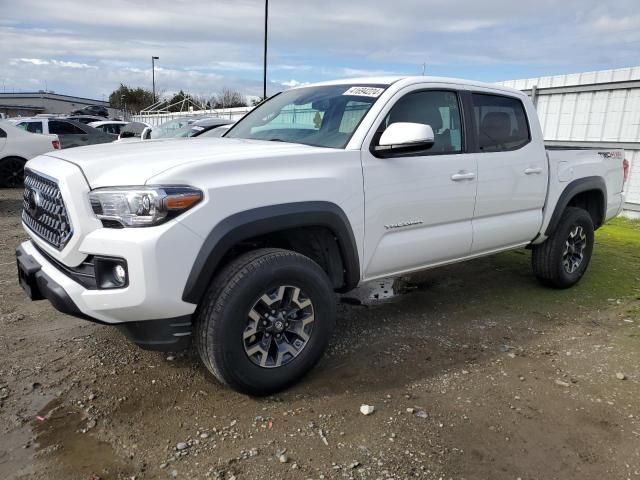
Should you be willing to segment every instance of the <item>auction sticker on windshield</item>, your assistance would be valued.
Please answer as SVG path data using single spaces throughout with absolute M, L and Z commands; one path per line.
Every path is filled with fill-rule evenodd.
M 377 98 L 384 90 L 383 88 L 373 87 L 359 86 L 349 87 L 349 89 L 343 93 L 343 95 L 360 96 L 364 96 Z

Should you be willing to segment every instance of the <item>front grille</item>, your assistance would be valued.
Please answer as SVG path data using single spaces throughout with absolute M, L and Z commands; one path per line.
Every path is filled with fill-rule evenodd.
M 36 235 L 57 249 L 62 250 L 72 236 L 72 227 L 61 193 L 55 181 L 29 170 L 25 169 L 23 204 L 22 220 Z

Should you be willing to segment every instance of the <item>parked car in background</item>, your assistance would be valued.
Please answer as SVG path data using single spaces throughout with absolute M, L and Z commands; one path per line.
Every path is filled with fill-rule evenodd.
M 147 140 L 151 138 L 151 134 L 152 128 L 149 124 L 142 122 L 131 122 L 121 128 L 120 133 L 116 142 L 127 142 L 136 141 Z
M 72 115 L 92 115 L 96 116 L 105 117 L 105 118 L 109 116 L 107 108 L 103 106 L 94 105 L 90 105 L 74 111 L 73 110 Z
M 35 117 L 31 118 L 23 119 L 15 123 L 17 127 L 32 133 L 47 134 L 54 134 L 58 135 L 62 148 L 70 148 L 80 146 L 112 142 L 115 139 L 110 135 L 101 131 L 75 121 L 61 118 L 44 118 Z
M 18 187 L 22 185 L 24 177 L 24 166 L 27 161 L 32 158 L 55 149 L 60 149 L 60 142 L 57 135 L 40 135 L 27 132 L 6 121 L 0 121 L 0 187 Z
M 70 115 L 72 116 L 62 117 L 58 117 L 60 118 L 64 118 L 64 119 L 76 121 L 80 123 L 87 124 L 99 121 L 103 121 L 104 117 L 93 116 L 85 115 Z
M 183 129 L 193 124 L 197 121 L 208 117 L 201 115 L 196 115 L 198 116 L 183 117 L 171 120 L 159 125 L 159 126 L 153 128 L 151 135 L 151 139 L 162 138 L 174 138 L 177 136 L 182 136 Z
M 235 123 L 231 123 L 231 124 L 219 126 L 212 129 L 206 131 L 197 136 L 200 138 L 206 138 L 204 137 L 213 138 L 218 138 L 223 136 Z
M 214 117 L 198 120 L 189 125 L 182 128 L 175 137 L 196 137 L 216 128 L 223 126 L 230 126 L 234 123 L 232 120 Z
M 108 120 L 106 121 L 99 121 L 88 123 L 88 127 L 89 126 L 102 131 L 113 136 L 118 137 L 120 134 L 122 128 L 130 122 L 123 121 L 114 121 Z

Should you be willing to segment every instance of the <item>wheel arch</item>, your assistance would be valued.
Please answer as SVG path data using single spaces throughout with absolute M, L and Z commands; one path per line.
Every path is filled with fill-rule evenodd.
M 340 207 L 330 202 L 313 201 L 273 205 L 243 211 L 232 215 L 219 222 L 207 236 L 197 256 L 186 283 L 182 297 L 184 301 L 195 304 L 199 303 L 214 276 L 236 246 L 244 242 L 255 239 L 274 238 L 273 235 L 291 233 L 294 241 L 300 244 L 312 236 L 322 245 L 327 245 L 328 259 L 338 260 L 331 253 L 331 238 L 340 257 L 340 263 L 330 262 L 328 274 L 335 280 L 335 270 L 341 268 L 343 272 L 341 285 L 333 284 L 337 291 L 348 291 L 356 286 L 360 278 L 360 266 L 356 241 L 347 216 Z M 310 232 L 330 232 L 330 237 L 326 233 L 318 235 Z
M 607 190 L 605 180 L 601 177 L 593 176 L 575 180 L 568 184 L 561 194 L 557 202 L 549 223 L 544 233 L 548 237 L 555 231 L 566 208 L 570 206 L 580 207 L 587 211 L 591 216 L 595 229 L 599 228 L 604 222 L 606 214 L 607 196 Z

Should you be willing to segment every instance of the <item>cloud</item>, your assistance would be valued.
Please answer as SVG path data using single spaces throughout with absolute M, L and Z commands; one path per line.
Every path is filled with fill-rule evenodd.
M 520 2 L 509 0 L 458 0 L 450 3 L 439 0 L 324 0 L 320 2 L 280 0 L 270 3 L 269 46 L 269 91 L 336 77 L 420 74 L 424 62 L 428 73 L 493 80 L 636 65 L 640 48 L 640 16 L 637 12 L 637 0 L 579 0 Z M 182 89 L 205 95 L 218 92 L 225 86 L 242 90 L 248 95 L 261 95 L 264 0 L 155 0 L 151 9 L 145 1 L 113 0 L 107 2 L 23 0 L 3 3 L 0 24 L 0 76 L 7 89 L 23 90 L 47 83 L 49 87 L 64 93 L 98 97 L 107 95 L 121 83 L 142 87 L 151 85 L 151 55 L 160 56 L 156 64 L 156 85 L 168 93 Z
M 308 82 L 301 82 L 294 79 L 290 79 L 292 80 L 284 81 L 280 82 L 280 84 L 286 87 L 292 88 L 307 85 L 310 83 Z
M 592 25 L 597 30 L 604 33 L 620 33 L 621 31 L 632 30 L 640 30 L 640 15 L 625 16 L 614 18 L 608 15 L 604 15 L 604 16 L 597 18 Z
M 12 59 L 10 60 L 10 64 L 15 65 L 20 62 L 35 65 L 47 65 L 51 63 L 49 61 L 35 58 L 20 58 L 18 59 Z

